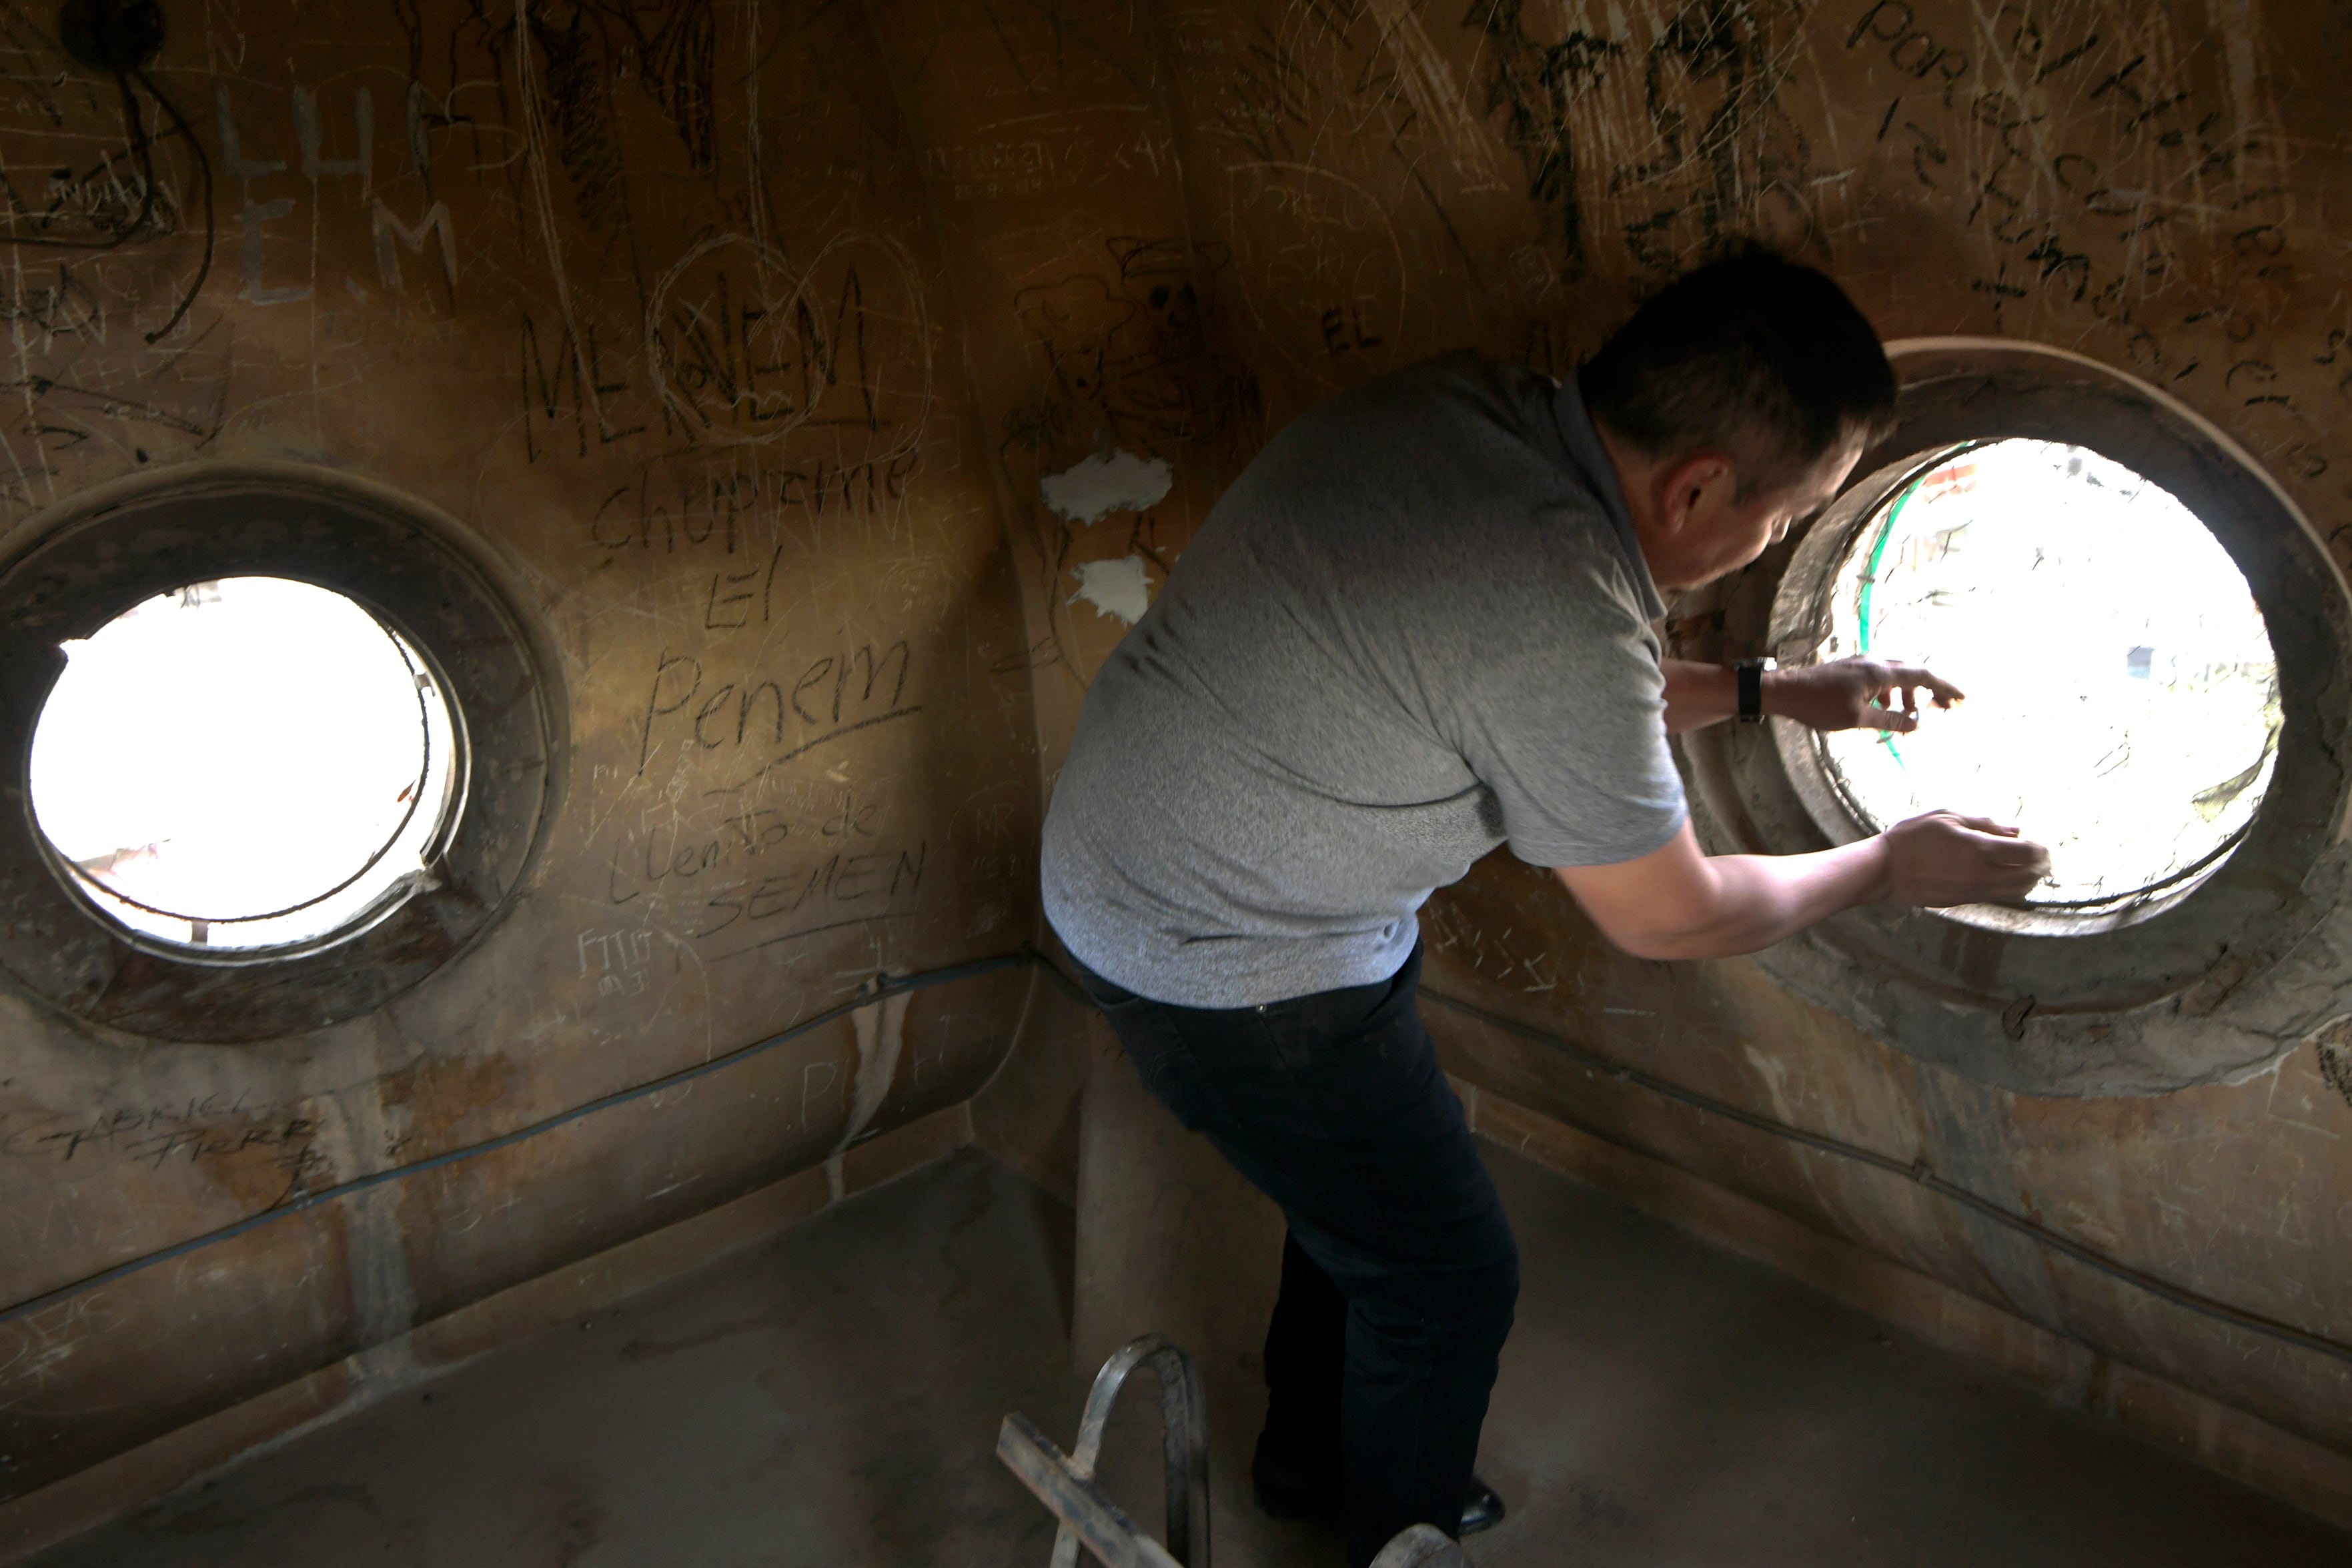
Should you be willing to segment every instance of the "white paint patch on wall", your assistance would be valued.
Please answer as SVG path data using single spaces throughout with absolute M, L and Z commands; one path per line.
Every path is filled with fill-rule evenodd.
M 1100 614 L 1131 625 L 1141 618 L 1150 605 L 1150 591 L 1146 561 L 1139 553 L 1122 558 L 1078 563 L 1074 569 L 1079 585 L 1068 602 L 1074 604 L 1085 600 Z
M 1040 490 L 1048 507 L 1073 523 L 1092 523 L 1117 511 L 1139 511 L 1159 503 L 1172 488 L 1172 467 L 1166 460 L 1142 457 L 1121 449 L 1112 449 L 1083 459 L 1066 471 L 1042 478 Z

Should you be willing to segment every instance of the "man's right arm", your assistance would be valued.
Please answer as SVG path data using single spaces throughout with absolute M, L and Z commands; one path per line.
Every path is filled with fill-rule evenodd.
M 1556 873 L 1612 943 L 1637 956 L 1660 960 L 1727 956 L 1767 947 L 1848 907 L 1882 899 L 1927 908 L 2014 898 L 2031 890 L 2049 871 L 2047 850 L 1990 821 L 1939 811 L 1911 819 L 1871 839 L 1813 853 L 1782 856 L 1705 854 L 1687 822 L 1666 846 L 1636 860 L 1603 865 L 1559 868 Z

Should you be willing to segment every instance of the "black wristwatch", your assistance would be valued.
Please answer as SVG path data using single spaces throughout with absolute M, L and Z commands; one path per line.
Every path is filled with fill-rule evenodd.
M 1738 699 L 1737 718 L 1741 723 L 1761 723 L 1765 716 L 1762 705 L 1762 678 L 1765 674 L 1777 670 L 1777 661 L 1769 657 L 1755 657 L 1737 661 L 1733 665 L 1737 679 Z

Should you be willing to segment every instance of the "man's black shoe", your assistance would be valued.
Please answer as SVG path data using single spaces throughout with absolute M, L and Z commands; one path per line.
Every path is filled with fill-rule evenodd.
M 1468 1486 L 1457 1536 L 1467 1536 L 1488 1529 L 1503 1521 L 1507 1506 L 1494 1489 L 1474 1475 Z

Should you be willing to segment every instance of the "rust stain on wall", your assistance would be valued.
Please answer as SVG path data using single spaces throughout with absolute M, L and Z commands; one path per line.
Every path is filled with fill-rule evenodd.
M 495 1117 L 520 1075 L 516 1063 L 506 1054 L 485 1054 L 473 1056 L 429 1058 L 383 1075 L 376 1092 L 388 1121 L 399 1129 L 387 1136 L 378 1156 L 394 1161 L 414 1147 L 446 1147 L 467 1133 L 484 1127 Z

